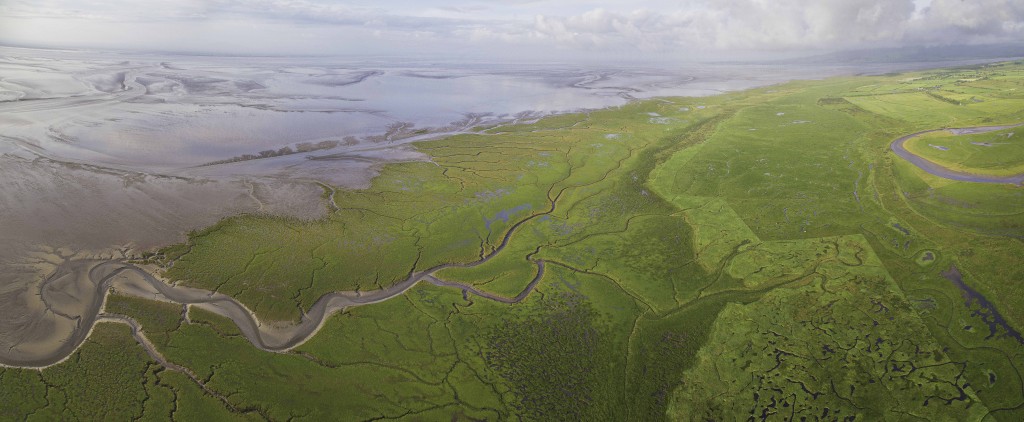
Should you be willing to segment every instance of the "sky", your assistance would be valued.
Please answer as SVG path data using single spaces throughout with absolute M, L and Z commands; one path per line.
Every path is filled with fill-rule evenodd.
M 246 55 L 319 55 L 556 58 L 598 58 L 687 60 L 800 55 L 850 49 L 957 44 L 1024 43 L 1024 0 L 636 0 L 622 1 L 450 0 L 342 1 L 320 0 L 0 0 L 0 45 Z

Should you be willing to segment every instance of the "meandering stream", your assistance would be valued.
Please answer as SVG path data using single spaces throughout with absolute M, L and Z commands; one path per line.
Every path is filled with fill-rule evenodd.
M 904 136 L 893 141 L 890 146 L 891 150 L 899 156 L 930 174 L 951 180 L 982 183 L 1001 183 L 1024 184 L 1024 174 L 1009 176 L 989 176 L 953 170 L 926 159 L 907 150 L 904 145 L 909 140 L 924 134 L 942 131 L 947 131 L 955 135 L 964 135 L 991 132 L 1020 126 L 1024 124 L 994 126 L 987 126 L 963 128 L 951 128 L 927 130 Z
M 149 271 L 124 259 L 100 260 L 67 260 L 39 285 L 38 296 L 48 312 L 74 322 L 70 336 L 49 342 L 31 345 L 32 353 L 15 353 L 11 350 L 0 350 L 0 365 L 11 367 L 44 368 L 61 362 L 69 357 L 88 338 L 97 321 L 128 320 L 125 316 L 105 314 L 103 310 L 107 296 L 112 287 L 127 295 L 161 300 L 208 310 L 231 320 L 255 347 L 269 352 L 286 352 L 302 344 L 314 336 L 330 316 L 347 308 L 381 302 L 401 295 L 422 280 L 438 286 L 462 289 L 464 297 L 471 295 L 503 303 L 516 303 L 525 299 L 544 276 L 545 261 L 527 258 L 538 266 L 536 275 L 518 296 L 510 298 L 478 290 L 472 286 L 438 279 L 434 273 L 447 268 L 471 268 L 488 262 L 504 249 L 517 229 L 530 220 L 553 212 L 560 193 L 550 200 L 550 207 L 547 211 L 530 215 L 511 226 L 498 246 L 491 252 L 472 262 L 443 264 L 421 271 L 411 273 L 407 278 L 384 289 L 369 291 L 339 291 L 324 294 L 303 314 L 299 322 L 293 324 L 275 325 L 262 323 L 252 311 L 239 301 L 222 293 L 171 284 L 155 276 Z M 156 359 L 162 359 L 150 343 L 140 340 L 140 344 Z M 129 323 L 136 332 L 137 339 L 144 338 L 132 319 Z

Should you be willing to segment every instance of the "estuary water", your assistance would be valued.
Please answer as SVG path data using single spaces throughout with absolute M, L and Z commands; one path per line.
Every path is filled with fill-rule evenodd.
M 591 65 L 459 62 L 411 60 L 289 57 L 216 57 L 0 48 L 0 181 L 0 264 L 25 250 L 66 248 L 93 251 L 143 250 L 182 240 L 184 232 L 211 224 L 221 217 L 246 211 L 314 218 L 324 214 L 320 183 L 349 188 L 366 187 L 382 163 L 427 159 L 407 144 L 413 141 L 473 130 L 482 126 L 535 120 L 545 115 L 620 105 L 632 100 L 660 96 L 701 96 L 804 78 L 815 78 L 854 71 L 847 68 L 723 65 Z M 318 156 L 330 156 L 331 160 L 310 160 Z

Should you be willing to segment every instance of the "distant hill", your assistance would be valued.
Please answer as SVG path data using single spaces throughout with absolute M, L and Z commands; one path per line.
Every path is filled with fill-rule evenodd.
M 852 50 L 830 53 L 789 60 L 785 60 L 786 63 L 819 64 L 860 64 L 881 63 L 930 62 L 998 58 L 1009 58 L 1024 57 L 1024 44 L 991 44 L 986 45 L 919 46 L 894 48 Z

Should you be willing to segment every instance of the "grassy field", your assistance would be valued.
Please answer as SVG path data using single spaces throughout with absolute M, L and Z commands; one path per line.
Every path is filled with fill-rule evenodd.
M 254 348 L 227 319 L 196 309 L 118 296 L 109 298 L 106 312 L 134 317 L 163 356 L 195 376 L 161 366 L 138 347 L 125 326 L 101 322 L 88 343 L 66 362 L 42 371 L 0 369 L 0 390 L 11 405 L 0 410 L 0 419 L 192 419 L 199 417 L 280 420 L 580 420 L 893 419 L 1018 421 L 1024 418 L 1024 289 L 1024 187 L 948 181 L 925 173 L 888 152 L 891 140 L 924 129 L 1024 123 L 1024 62 L 964 68 L 792 83 L 711 97 L 656 99 L 416 144 L 433 162 L 389 165 L 366 191 L 338 191 L 339 210 L 314 223 L 250 215 L 227 219 L 160 253 L 167 278 L 235 296 L 265 320 L 294 320 L 326 291 L 379 289 L 439 263 L 467 263 L 493 252 L 513 227 L 507 247 L 481 266 L 440 270 L 436 277 L 511 298 L 525 289 L 545 262 L 543 278 L 521 303 L 507 304 L 424 282 L 394 299 L 336 314 L 311 341 L 287 353 L 267 353 Z M 963 166 L 1012 168 L 1022 161 L 1000 154 L 966 158 Z M 112 397 L 80 385 L 122 385 Z M 956 137 L 957 148 L 970 148 L 973 137 Z M 962 276 L 962 285 L 949 277 L 954 266 Z

